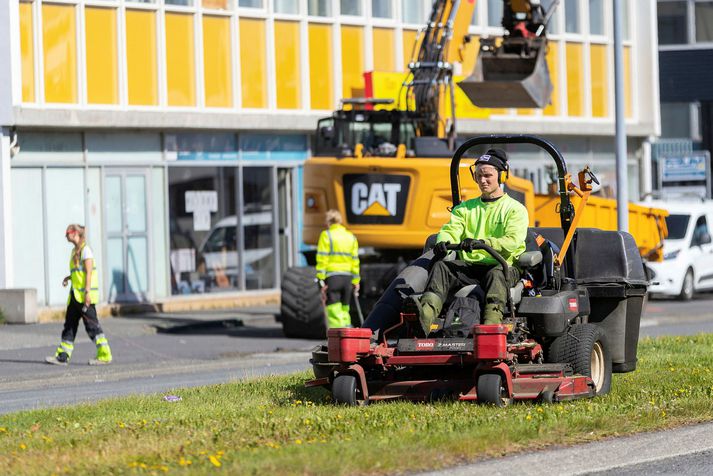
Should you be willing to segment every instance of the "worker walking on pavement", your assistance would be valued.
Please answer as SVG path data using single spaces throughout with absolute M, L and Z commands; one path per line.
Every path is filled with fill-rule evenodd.
M 336 210 L 327 210 L 326 215 L 326 224 L 328 228 L 320 234 L 317 247 L 317 277 L 326 306 L 327 322 L 328 328 L 351 327 L 350 304 L 352 293 L 358 293 L 360 280 L 359 271 L 358 242 L 355 236 L 342 225 L 342 218 L 340 212 Z
M 71 358 L 80 318 L 84 321 L 86 332 L 96 345 L 96 358 L 89 361 L 89 365 L 100 365 L 112 363 L 112 356 L 108 341 L 99 323 L 95 305 L 98 301 L 99 295 L 98 275 L 93 254 L 85 239 L 85 227 L 77 224 L 71 224 L 66 228 L 65 238 L 74 245 L 69 261 L 70 275 L 65 277 L 62 283 L 65 287 L 71 282 L 71 287 L 68 298 L 65 321 L 60 344 L 56 351 L 55 355 L 46 358 L 47 363 L 58 365 L 67 365 Z

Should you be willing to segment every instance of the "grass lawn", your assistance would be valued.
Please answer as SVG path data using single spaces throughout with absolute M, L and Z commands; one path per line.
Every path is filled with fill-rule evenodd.
M 179 402 L 165 402 L 162 395 L 141 396 L 103 401 L 97 404 L 17 413 L 0 417 L 0 471 L 4 474 L 216 474 L 384 474 L 396 471 L 411 472 L 556 444 L 572 444 L 611 436 L 713 420 L 713 334 L 694 337 L 672 337 L 643 340 L 639 347 L 639 370 L 614 376 L 612 392 L 605 397 L 558 404 L 518 404 L 502 409 L 469 403 L 447 402 L 430 404 L 384 403 L 352 408 L 333 406 L 324 389 L 304 389 L 303 382 L 312 375 L 306 373 L 175 391 L 183 399 Z

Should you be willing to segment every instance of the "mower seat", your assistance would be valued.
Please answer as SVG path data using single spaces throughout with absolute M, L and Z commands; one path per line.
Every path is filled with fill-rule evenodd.
M 525 251 L 518 259 L 517 265 L 519 269 L 525 271 L 538 265 L 542 262 L 543 257 L 541 251 Z M 454 296 L 457 297 L 462 297 L 471 296 L 478 297 L 481 301 L 484 297 L 484 290 L 477 284 L 465 286 L 457 291 Z M 510 288 L 510 296 L 514 305 L 518 304 L 521 300 L 524 289 L 524 283 L 520 279 L 514 286 Z

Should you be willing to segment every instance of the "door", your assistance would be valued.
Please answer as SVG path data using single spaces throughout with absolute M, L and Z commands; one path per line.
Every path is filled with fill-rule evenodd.
M 148 169 L 107 169 L 104 174 L 104 226 L 107 243 L 106 250 L 106 267 L 104 278 L 108 302 L 134 302 L 147 300 L 151 289 L 149 251 L 150 225 L 147 217 L 151 216 L 148 193 Z
M 277 168 L 278 194 L 278 204 L 277 208 L 278 218 L 279 253 L 280 261 L 279 277 L 283 275 L 287 268 L 294 265 L 294 258 L 295 250 L 293 250 L 294 236 L 296 232 L 292 225 L 292 217 L 294 212 L 292 206 L 292 195 L 293 191 L 292 182 L 292 169 L 288 168 Z
M 694 274 L 695 275 L 696 289 L 705 289 L 713 287 L 713 245 L 709 225 L 706 215 L 701 215 L 696 221 L 691 242 L 691 254 L 693 258 Z

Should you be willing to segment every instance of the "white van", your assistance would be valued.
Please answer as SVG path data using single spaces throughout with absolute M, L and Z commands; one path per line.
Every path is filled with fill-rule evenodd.
M 663 248 L 664 258 L 663 262 L 648 262 L 649 277 L 655 284 L 649 287 L 649 292 L 655 295 L 674 297 L 684 300 L 691 299 L 695 291 L 700 291 L 713 289 L 713 246 L 710 229 L 713 224 L 713 201 L 689 200 L 687 201 L 666 201 L 648 202 L 643 205 L 667 209 L 670 213 L 666 220 L 668 235 Z

